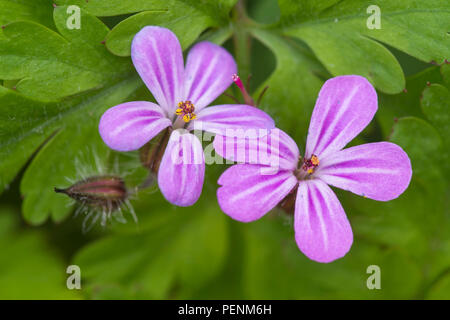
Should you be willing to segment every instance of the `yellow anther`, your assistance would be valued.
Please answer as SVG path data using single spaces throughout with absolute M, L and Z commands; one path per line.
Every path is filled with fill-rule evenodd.
M 303 161 L 303 165 L 302 166 L 303 170 L 307 172 L 309 174 L 313 174 L 315 170 L 318 166 L 319 164 L 319 160 L 317 156 L 313 154 L 309 159 L 305 158 Z
M 189 101 L 183 101 L 178 103 L 178 107 L 175 112 L 176 115 L 181 116 L 182 116 L 183 121 L 187 123 L 188 122 L 196 118 L 196 116 L 194 112 L 195 108 L 191 101 L 187 100 Z

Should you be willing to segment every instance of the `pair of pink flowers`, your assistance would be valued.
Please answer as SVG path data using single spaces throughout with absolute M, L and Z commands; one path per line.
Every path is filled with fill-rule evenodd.
M 100 120 L 99 131 L 106 144 L 114 150 L 123 151 L 137 150 L 167 127 L 173 128 L 158 171 L 158 184 L 162 193 L 168 201 L 179 206 L 189 206 L 195 203 L 200 196 L 204 180 L 205 162 L 201 143 L 196 136 L 189 132 L 198 126 L 217 135 L 214 144 L 215 150 L 224 157 L 234 160 L 235 156 L 227 154 L 226 150 L 248 152 L 252 149 L 266 148 L 270 150 L 276 147 L 277 163 L 277 172 L 269 175 L 261 172 L 271 164 L 244 161 L 227 169 L 217 182 L 221 185 L 217 192 L 218 202 L 223 211 L 234 219 L 245 222 L 257 220 L 271 210 L 292 192 L 296 192 L 294 225 L 297 243 L 301 251 L 313 261 L 330 262 L 345 255 L 350 248 L 353 240 L 352 231 L 342 206 L 328 184 L 375 200 L 386 201 L 398 197 L 408 186 L 412 173 L 409 158 L 399 146 L 388 142 L 372 143 L 341 150 L 368 125 L 377 110 L 377 98 L 375 90 L 365 78 L 358 76 L 341 76 L 328 80 L 322 88 L 313 113 L 309 130 L 305 154 L 302 159 L 296 144 L 287 134 L 275 128 L 272 118 L 257 108 L 247 105 L 225 105 L 206 107 L 229 87 L 237 70 L 233 57 L 221 47 L 207 42 L 198 43 L 190 50 L 184 67 L 181 47 L 177 38 L 170 30 L 158 27 L 145 27 L 135 37 L 132 44 L 132 59 L 136 69 L 159 104 L 143 101 L 125 103 L 108 109 Z M 272 130 L 264 141 L 227 136 L 228 129 L 267 129 Z M 174 161 L 173 154 L 179 155 L 184 161 Z

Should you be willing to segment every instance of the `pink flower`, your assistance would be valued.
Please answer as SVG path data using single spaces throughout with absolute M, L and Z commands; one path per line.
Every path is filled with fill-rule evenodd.
M 215 133 L 223 133 L 225 129 L 256 128 L 274 128 L 273 120 L 264 112 L 248 105 L 223 105 L 204 108 L 228 88 L 232 81 L 232 75 L 236 73 L 236 64 L 232 56 L 220 46 L 207 42 L 198 43 L 190 51 L 184 67 L 181 45 L 175 35 L 168 29 L 153 26 L 149 26 L 142 29 L 132 41 L 131 55 L 135 68 L 159 104 L 145 101 L 128 102 L 111 108 L 104 113 L 100 121 L 99 130 L 101 137 L 110 148 L 120 151 L 138 150 L 164 129 L 169 127 L 174 128 L 159 167 L 158 178 L 159 188 L 168 201 L 179 206 L 189 206 L 195 203 L 201 194 L 204 178 L 205 164 L 202 146 L 198 138 L 189 132 L 196 128 Z M 179 154 L 183 161 L 174 161 L 173 154 Z M 184 128 L 188 130 L 175 130 Z
M 352 229 L 341 204 L 328 184 L 374 200 L 385 201 L 394 199 L 404 192 L 409 184 L 412 173 L 410 161 L 406 153 L 397 145 L 387 142 L 370 143 L 344 149 L 345 145 L 358 135 L 371 121 L 377 109 L 377 97 L 375 89 L 365 78 L 358 76 L 340 76 L 328 80 L 321 89 L 311 119 L 306 146 L 305 156 L 301 158 L 296 144 L 287 134 L 275 128 L 266 142 L 256 139 L 237 142 L 233 139 L 217 136 L 214 142 L 216 151 L 224 157 L 235 160 L 234 151 L 243 152 L 246 156 L 253 150 L 266 149 L 277 155 L 279 165 L 275 174 L 264 174 L 263 169 L 267 169 L 267 164 L 248 164 L 248 157 L 245 164 L 234 165 L 224 172 L 218 182 L 221 186 L 217 192 L 219 204 L 223 211 L 234 219 L 244 222 L 257 220 L 271 210 L 291 193 L 296 191 L 294 223 L 296 241 L 299 248 L 306 256 L 315 261 L 326 263 L 342 257 L 349 251 L 353 241 Z M 226 150 L 233 150 L 229 155 Z

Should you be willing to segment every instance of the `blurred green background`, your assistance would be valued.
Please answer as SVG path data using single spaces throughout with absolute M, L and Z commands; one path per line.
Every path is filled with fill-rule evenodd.
M 0 106 L 0 268 L 0 299 L 450 299 L 450 265 L 449 162 L 448 153 L 450 68 L 443 58 L 450 58 L 450 8 L 448 2 L 435 0 L 425 4 L 415 1 L 345 1 L 267 0 L 239 1 L 232 0 L 210 1 L 108 1 L 60 0 L 55 10 L 48 0 L 24 1 L 0 0 L 0 24 L 6 26 L 0 33 Z M 130 200 L 140 221 L 136 224 L 126 212 L 128 223 L 94 227 L 89 233 L 82 233 L 83 214 L 73 217 L 74 206 L 68 198 L 53 192 L 53 187 L 66 187 L 84 174 L 113 173 L 123 176 L 131 189 L 146 178 L 146 171 L 140 167 L 137 153 L 120 154 L 107 150 L 97 132 L 98 119 L 105 109 L 124 101 L 153 99 L 133 70 L 129 56 L 129 44 L 133 35 L 143 26 L 154 24 L 171 28 L 179 37 L 184 50 L 200 38 L 223 44 L 237 59 L 242 79 L 251 74 L 250 88 L 255 97 L 268 85 L 260 106 L 274 118 L 278 126 L 291 135 L 303 150 L 310 115 L 323 80 L 339 74 L 361 74 L 369 78 L 378 90 L 379 110 L 373 122 L 351 145 L 387 139 L 402 146 L 411 158 L 414 173 L 409 189 L 397 199 L 389 202 L 378 202 L 335 189 L 353 227 L 355 237 L 352 249 L 344 258 L 329 264 L 321 264 L 308 260 L 298 249 L 294 241 L 293 218 L 277 208 L 258 221 L 246 224 L 233 221 L 220 210 L 215 195 L 218 178 L 226 165 L 208 165 L 203 193 L 198 203 L 188 208 L 176 208 L 165 201 L 156 186 L 140 192 Z M 80 34 L 64 29 L 65 5 L 76 4 L 82 8 L 82 26 Z M 69 290 L 66 286 L 66 267 L 73 264 L 81 267 L 82 290 Z M 366 29 L 367 8 L 372 3 L 381 7 L 382 31 Z M 366 285 L 369 265 L 378 265 L 381 270 L 381 290 L 369 290 Z M 232 103 L 227 97 L 221 96 L 216 103 Z M 75 69 L 58 63 L 68 59 Z M 228 93 L 238 95 L 234 87 Z

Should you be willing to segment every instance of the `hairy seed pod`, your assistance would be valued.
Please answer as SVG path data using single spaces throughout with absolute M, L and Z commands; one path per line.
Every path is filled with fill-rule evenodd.
M 128 198 L 128 193 L 124 182 L 122 178 L 111 175 L 104 175 L 100 176 L 93 176 L 82 180 L 65 189 L 55 188 L 55 192 L 59 193 L 63 193 L 67 195 L 78 202 L 80 202 L 84 205 L 98 208 L 108 212 L 118 209 Z

